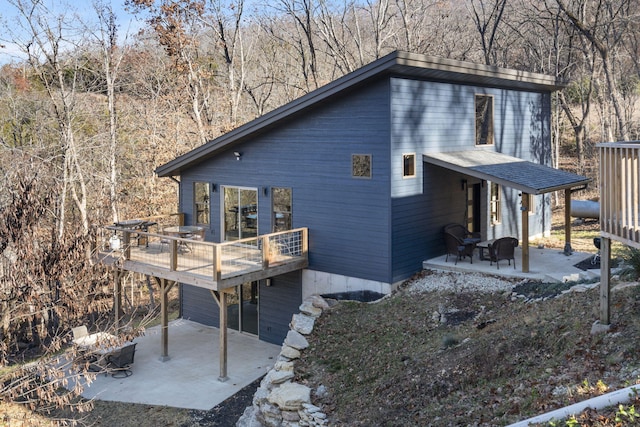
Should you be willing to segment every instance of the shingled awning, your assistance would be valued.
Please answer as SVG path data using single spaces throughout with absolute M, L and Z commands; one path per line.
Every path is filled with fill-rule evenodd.
M 430 153 L 423 155 L 423 162 L 435 165 L 458 172 L 462 174 L 489 181 L 518 190 L 525 194 L 531 194 L 538 195 L 560 190 L 565 190 L 565 246 L 564 251 L 567 255 L 572 252 L 571 243 L 570 211 L 571 207 L 571 192 L 586 188 L 591 179 L 572 173 L 500 153 L 483 149 L 461 151 Z M 528 232 L 529 226 L 529 207 L 522 205 L 522 272 L 529 272 Z M 527 198 L 522 196 L 523 203 Z
M 579 175 L 492 151 L 479 149 L 463 151 L 432 153 L 424 154 L 423 158 L 426 163 L 433 164 L 471 176 L 513 188 L 528 194 L 538 195 L 569 188 L 584 188 L 592 179 Z

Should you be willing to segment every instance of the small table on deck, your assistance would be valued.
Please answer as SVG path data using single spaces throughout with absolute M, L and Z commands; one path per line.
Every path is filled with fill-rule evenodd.
M 496 240 L 494 239 L 490 240 L 488 240 L 477 243 L 476 246 L 478 248 L 479 252 L 479 256 L 480 260 L 488 260 L 489 258 L 490 257 L 485 257 L 485 250 L 489 251 L 489 249 L 494 242 Z
M 185 238 L 191 235 L 201 233 L 205 228 L 198 226 L 173 226 L 171 227 L 167 227 L 163 230 L 165 234 L 170 235 L 176 237 Z
M 131 220 L 125 220 L 118 222 L 114 223 L 114 228 L 120 230 L 139 230 L 143 232 L 148 233 L 150 226 L 157 225 L 157 222 L 135 219 Z M 138 234 L 135 237 L 139 246 L 142 244 L 148 247 L 148 235 L 143 235 Z
M 200 234 L 204 232 L 204 228 L 199 226 L 174 226 L 170 227 L 167 227 L 163 229 L 164 234 L 175 237 L 184 238 L 188 238 L 194 235 Z M 180 246 L 185 248 L 186 250 L 190 250 L 186 243 L 181 241 Z

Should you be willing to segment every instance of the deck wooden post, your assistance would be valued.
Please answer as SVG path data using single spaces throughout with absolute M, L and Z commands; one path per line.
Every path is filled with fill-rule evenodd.
M 601 237 L 600 246 L 601 277 L 600 286 L 600 323 L 604 325 L 610 325 L 610 277 L 611 273 L 610 269 L 611 265 L 610 260 L 611 250 L 610 252 L 611 244 L 611 238 Z
M 573 252 L 571 245 L 571 195 L 572 193 L 570 188 L 565 188 L 565 210 L 564 214 L 565 230 L 565 239 L 564 254 L 568 256 L 572 254 Z
M 116 268 L 113 275 L 114 277 L 114 302 L 113 306 L 114 314 L 114 320 L 116 328 L 120 328 L 121 324 L 122 310 L 122 272 L 120 269 Z
M 529 199 L 529 193 L 522 193 L 521 200 L 521 207 L 522 239 L 522 273 L 529 273 L 529 205 L 528 207 Z
M 125 230 L 124 232 L 123 230 L 123 241 L 124 257 L 127 261 L 131 258 L 130 253 L 131 255 L 130 242 L 130 237 L 131 237 L 129 232 Z
M 213 280 L 218 283 L 222 280 L 222 245 L 215 245 L 212 250 L 213 256 L 213 262 L 212 260 L 213 268 Z
M 174 239 L 169 240 L 170 258 L 170 271 L 175 271 L 177 270 L 178 260 L 178 241 Z
M 228 321 L 227 317 L 227 291 L 225 289 L 219 293 L 219 311 L 220 315 L 219 340 L 220 374 L 218 378 L 219 381 L 224 382 L 228 380 L 227 371 L 227 326 Z
M 266 269 L 267 268 L 269 267 L 271 261 L 270 257 L 271 249 L 270 251 L 270 246 L 269 237 L 267 236 L 263 236 L 261 237 L 262 245 L 262 268 Z
M 159 281 L 160 287 L 161 309 L 161 353 L 160 360 L 164 362 L 170 359 L 168 352 L 168 290 L 166 284 L 166 279 L 162 278 Z

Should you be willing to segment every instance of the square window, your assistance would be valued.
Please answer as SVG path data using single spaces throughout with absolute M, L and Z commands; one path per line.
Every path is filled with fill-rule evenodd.
M 406 178 L 415 176 L 416 172 L 415 158 L 416 158 L 415 154 L 403 154 L 403 177 Z
M 371 156 L 370 154 L 352 154 L 352 177 L 361 178 L 371 178 L 372 167 Z
M 494 142 L 493 97 L 488 95 L 487 95 L 475 95 L 475 141 L 476 145 L 492 145 Z

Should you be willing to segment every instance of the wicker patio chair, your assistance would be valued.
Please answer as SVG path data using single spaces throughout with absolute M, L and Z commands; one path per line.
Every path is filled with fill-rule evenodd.
M 471 264 L 473 261 L 473 253 L 476 247 L 476 244 L 481 241 L 479 233 L 471 233 L 463 226 L 459 224 L 450 224 L 445 226 L 443 231 L 447 253 L 446 262 L 448 262 L 448 255 L 456 255 L 456 264 L 457 266 L 457 261 L 467 256 L 469 256 Z
M 515 249 L 518 245 L 518 239 L 511 237 L 504 237 L 494 241 L 489 247 L 490 257 L 491 262 L 490 265 L 495 261 L 499 270 L 499 260 L 508 260 L 510 265 L 512 259 L 514 263 L 514 269 L 516 268 L 515 255 L 514 256 Z

